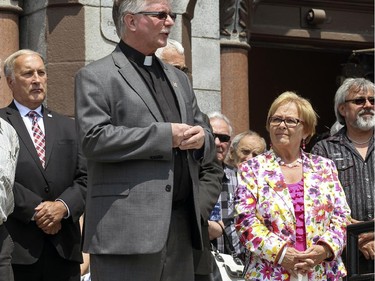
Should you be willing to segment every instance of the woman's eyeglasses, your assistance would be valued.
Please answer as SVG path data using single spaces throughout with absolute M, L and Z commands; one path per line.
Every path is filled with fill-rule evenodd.
M 279 126 L 283 121 L 288 128 L 292 128 L 296 127 L 299 123 L 303 123 L 303 121 L 296 118 L 288 117 L 284 119 L 280 117 L 269 117 L 269 124 L 272 126 Z
M 214 139 L 218 138 L 220 142 L 229 142 L 230 138 L 230 136 L 225 134 L 218 134 L 214 133 L 213 136 L 214 134 Z
M 361 106 L 365 105 L 368 100 L 371 105 L 374 105 L 374 97 L 358 97 L 358 98 L 347 100 L 345 100 L 345 104 L 346 102 L 350 102 L 356 105 L 361 105 Z
M 174 22 L 178 14 L 170 12 L 168 13 L 164 11 L 157 12 L 151 11 L 141 11 L 143 12 L 138 12 L 133 14 L 138 14 L 147 15 L 149 16 L 158 18 L 160 20 L 166 20 L 169 15 Z

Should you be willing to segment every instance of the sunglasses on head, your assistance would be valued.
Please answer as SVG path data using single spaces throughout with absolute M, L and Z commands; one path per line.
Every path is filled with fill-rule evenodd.
M 170 12 L 169 13 L 164 11 L 157 12 L 151 11 L 141 11 L 143 12 L 134 13 L 137 14 L 147 15 L 149 16 L 158 18 L 160 20 L 166 20 L 169 15 L 174 22 L 178 14 Z
M 366 104 L 366 103 L 368 100 L 371 105 L 374 105 L 374 97 L 358 97 L 358 98 L 347 100 L 345 100 L 345 104 L 346 102 L 350 102 L 356 105 L 362 105 L 362 106 Z
M 225 134 L 218 134 L 214 133 L 213 136 L 214 134 L 214 139 L 218 138 L 220 142 L 229 142 L 230 138 L 230 136 Z

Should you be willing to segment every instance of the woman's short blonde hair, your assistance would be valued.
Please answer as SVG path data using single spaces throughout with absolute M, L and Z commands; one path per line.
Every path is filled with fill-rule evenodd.
M 300 119 L 303 121 L 304 131 L 308 136 L 305 140 L 307 144 L 315 133 L 315 127 L 316 129 L 318 115 L 314 110 L 310 102 L 306 99 L 298 95 L 294 92 L 290 91 L 286 91 L 278 96 L 272 103 L 267 115 L 266 128 L 269 132 L 269 118 L 273 116 L 276 111 L 279 107 L 289 103 L 293 103 L 296 105 Z

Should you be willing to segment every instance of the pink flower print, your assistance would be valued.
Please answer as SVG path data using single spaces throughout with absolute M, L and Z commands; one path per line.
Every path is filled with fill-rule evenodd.
M 264 262 L 263 267 L 261 270 L 262 278 L 263 276 L 262 280 L 271 280 L 271 275 L 273 271 L 273 269 L 269 263 L 265 263 Z
M 280 180 L 281 181 L 277 181 L 275 184 L 274 190 L 277 191 L 281 191 L 286 188 L 287 188 L 286 184 L 284 183 L 286 182 L 284 182 Z
M 315 207 L 313 209 L 313 215 L 315 218 L 317 222 L 319 222 L 323 221 L 325 217 L 325 213 L 327 212 L 331 212 L 332 210 L 332 206 L 329 205 L 331 204 L 317 204 L 319 205 L 315 205 Z
M 254 248 L 258 248 L 260 244 L 262 241 L 263 240 L 259 237 L 255 237 L 252 242 L 253 242 L 253 246 Z

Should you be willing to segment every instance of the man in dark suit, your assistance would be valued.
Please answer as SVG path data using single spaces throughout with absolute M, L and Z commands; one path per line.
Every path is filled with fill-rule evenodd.
M 6 226 L 15 244 L 12 260 L 15 281 L 59 280 L 63 281 L 78 281 L 80 277 L 80 263 L 82 259 L 80 244 L 81 240 L 79 218 L 84 210 L 86 191 L 86 164 L 80 151 L 77 139 L 74 120 L 51 111 L 42 105 L 45 99 L 47 90 L 47 75 L 43 59 L 40 54 L 30 50 L 20 50 L 9 56 L 4 63 L 4 71 L 8 85 L 12 91 L 14 100 L 9 106 L 0 110 L 0 116 L 13 126 L 19 137 L 20 148 L 16 171 L 14 190 L 15 206 L 14 211 L 7 220 Z
M 88 192 L 85 219 L 83 250 L 90 253 L 92 280 L 120 281 L 125 280 L 151 281 L 167 280 L 194 281 L 192 247 L 202 248 L 199 200 L 199 166 L 212 161 L 215 156 L 213 137 L 199 109 L 189 80 L 185 73 L 159 60 L 154 54 L 157 48 L 165 46 L 175 17 L 167 0 L 119 1 L 114 2 L 113 15 L 121 40 L 113 53 L 81 69 L 76 75 L 76 110 L 79 132 L 84 153 L 88 160 Z

